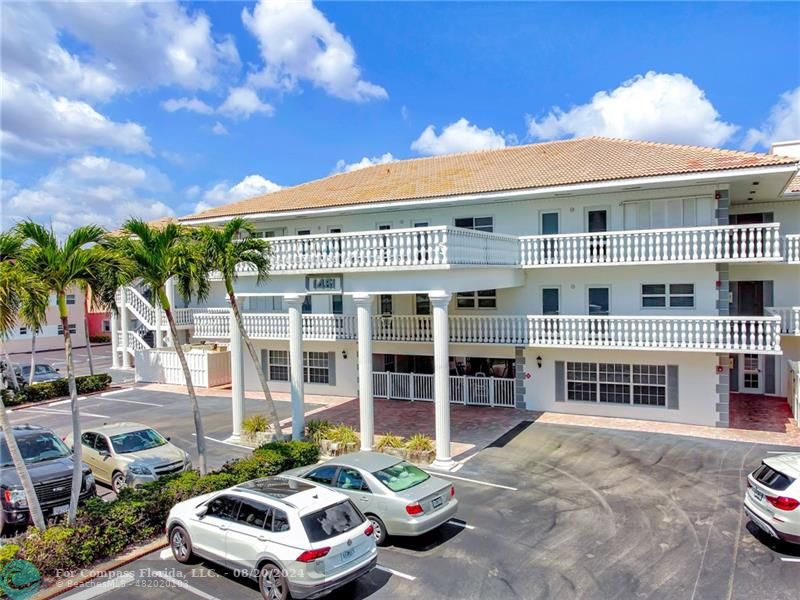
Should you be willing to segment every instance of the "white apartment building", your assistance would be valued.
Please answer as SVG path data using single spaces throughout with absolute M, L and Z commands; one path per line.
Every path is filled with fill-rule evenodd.
M 271 278 L 260 286 L 244 264 L 235 287 L 246 312 L 246 329 L 260 351 L 261 364 L 252 365 L 231 322 L 222 283 L 217 282 L 202 307 L 178 301 L 180 323 L 192 340 L 227 344 L 231 352 L 225 377 L 233 387 L 234 434 L 242 413 L 242 390 L 259 388 L 256 369 L 264 369 L 273 389 L 292 392 L 295 434 L 301 434 L 303 393 L 359 396 L 363 448 L 372 445 L 373 397 L 435 402 L 437 462 L 449 464 L 449 408 L 451 403 L 728 426 L 731 392 L 789 396 L 793 361 L 800 361 L 800 181 L 797 177 L 799 157 L 600 138 L 587 138 L 396 162 L 332 176 L 180 219 L 186 225 L 221 224 L 235 215 L 246 216 L 272 244 Z M 147 343 L 132 330 L 132 318 L 156 330 L 156 344 L 164 344 L 164 320 L 136 290 L 127 289 L 121 321 L 114 319 L 115 360 L 128 366 L 135 351 L 147 353 Z M 145 361 L 165 370 L 169 357 Z
M 36 351 L 42 351 L 64 349 L 63 331 L 58 308 L 56 294 L 51 294 L 45 316 L 45 321 L 40 331 L 36 332 Z M 76 288 L 66 294 L 66 300 L 68 315 L 68 326 L 74 347 L 81 347 L 86 345 L 85 306 L 85 294 L 80 289 Z M 21 323 L 17 323 L 4 341 L 9 354 L 26 353 L 31 352 L 34 332 L 31 328 Z M 16 357 L 11 356 L 13 363 Z

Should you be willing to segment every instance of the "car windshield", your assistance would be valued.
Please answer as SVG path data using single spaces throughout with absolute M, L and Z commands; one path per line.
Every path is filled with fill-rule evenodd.
M 351 530 L 365 521 L 349 499 L 339 503 L 300 518 L 311 543 L 323 541 Z
M 50 365 L 44 364 L 36 364 L 35 367 L 35 374 L 43 375 L 44 374 L 50 375 L 55 374 L 59 373 L 53 369 Z M 28 371 L 29 373 L 29 367 L 27 367 Z
M 145 429 L 116 435 L 110 437 L 114 450 L 118 454 L 132 453 L 165 445 L 167 442 L 158 432 L 152 429 Z
M 22 376 L 27 377 L 30 373 L 30 366 L 23 366 L 20 368 Z
M 394 465 L 372 473 L 380 482 L 392 491 L 399 492 L 413 487 L 427 480 L 430 476 L 426 472 L 411 464 L 405 462 L 401 462 Z
M 65 444 L 57 437 L 51 433 L 44 432 L 39 434 L 21 436 L 17 438 L 17 442 L 19 449 L 24 461 L 29 464 L 55 459 L 68 457 L 72 454 Z M 0 466 L 4 467 L 14 465 L 12 461 L 5 438 L 0 441 Z

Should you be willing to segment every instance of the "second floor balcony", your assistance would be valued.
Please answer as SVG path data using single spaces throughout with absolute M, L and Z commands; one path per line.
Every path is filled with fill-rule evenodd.
M 579 348 L 722 352 L 779 353 L 781 320 L 779 316 L 760 317 L 588 316 L 584 315 L 524 315 L 520 316 L 449 316 L 449 339 L 450 343 Z M 410 342 L 433 343 L 433 332 L 431 316 L 398 315 L 394 316 L 373 316 L 372 321 L 373 339 L 378 342 Z M 303 338 L 307 340 L 355 340 L 357 335 L 355 315 L 312 314 L 302 317 Z M 288 315 L 281 313 L 259 314 L 244 314 L 245 328 L 249 336 L 255 339 L 287 340 L 289 336 Z M 230 334 L 230 315 L 221 313 L 195 313 L 195 338 L 226 339 Z

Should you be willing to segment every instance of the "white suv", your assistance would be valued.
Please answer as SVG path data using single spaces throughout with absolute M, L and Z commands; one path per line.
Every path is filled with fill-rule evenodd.
M 745 511 L 753 522 L 772 537 L 800 545 L 800 453 L 788 453 L 764 458 L 761 465 L 748 476 L 748 489 L 745 496 L 744 505 Z
M 181 563 L 189 562 L 195 554 L 226 566 L 237 576 L 247 576 L 257 580 L 263 597 L 268 600 L 317 597 L 354 580 L 371 571 L 377 564 L 377 551 L 372 525 L 344 494 L 296 478 L 279 476 L 253 480 L 224 490 L 190 499 L 174 506 L 168 515 L 167 530 L 173 555 Z

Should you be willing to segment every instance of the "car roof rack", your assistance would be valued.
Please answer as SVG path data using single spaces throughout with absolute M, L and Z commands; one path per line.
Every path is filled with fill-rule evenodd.
M 294 495 L 318 487 L 296 478 L 277 476 L 272 476 L 249 481 L 236 485 L 234 489 L 255 493 L 281 502 L 292 508 L 298 508 L 287 499 Z

